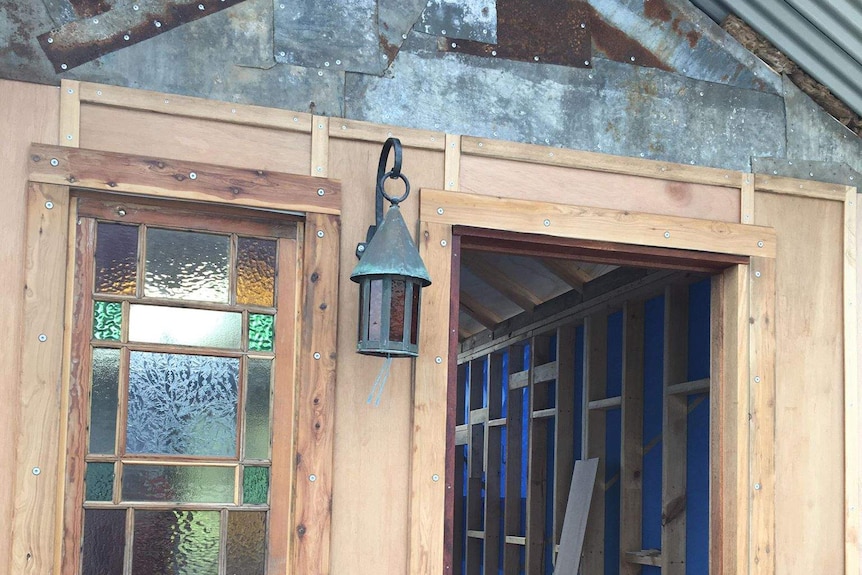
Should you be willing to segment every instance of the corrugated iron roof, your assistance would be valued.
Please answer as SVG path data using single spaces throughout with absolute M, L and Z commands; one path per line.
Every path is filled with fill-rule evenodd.
M 732 2 L 728 0 L 693 0 L 691 1 L 718 22 L 732 12 L 743 19 L 813 77 L 826 86 L 856 112 L 862 114 L 862 4 L 856 0 L 830 0 L 826 2 L 818 0 L 747 0 L 743 2 Z

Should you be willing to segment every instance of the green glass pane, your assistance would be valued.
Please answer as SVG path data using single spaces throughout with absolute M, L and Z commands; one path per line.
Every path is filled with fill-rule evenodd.
M 228 516 L 228 523 L 226 549 L 226 565 L 228 574 L 257 575 L 264 575 L 265 569 L 266 515 L 266 511 L 229 511 Z
M 237 452 L 238 383 L 240 362 L 237 358 L 130 351 L 126 443 L 126 453 L 217 456 L 234 457 Z
M 136 290 L 138 227 L 118 224 L 100 222 L 98 225 L 95 255 L 95 292 L 117 294 L 134 295 Z
M 81 550 L 82 554 L 82 574 L 115 575 L 122 575 L 126 540 L 125 534 L 126 514 L 126 509 L 86 509 L 84 513 L 84 532 Z
M 129 315 L 129 341 L 136 342 L 232 349 L 239 349 L 241 344 L 242 324 L 242 313 L 232 312 L 148 305 L 131 304 Z
M 229 269 L 230 237 L 226 236 L 194 232 L 149 228 L 147 232 L 146 267 L 144 295 L 150 297 L 229 303 Z
M 114 467 L 114 463 L 87 463 L 85 482 L 86 486 L 86 501 L 111 501 L 113 497 Z
M 121 337 L 122 317 L 122 304 L 117 302 L 94 301 L 93 324 L 93 338 L 97 340 L 108 340 L 119 341 Z
M 250 358 L 248 362 L 246 410 L 245 457 L 252 459 L 268 459 L 270 448 L 270 408 L 272 360 L 266 359 Z
M 255 467 L 245 466 L 243 473 L 243 503 L 252 505 L 257 504 L 266 504 L 268 500 L 269 482 L 269 468 L 265 467 Z
M 237 303 L 272 307 L 274 300 L 274 290 L 276 271 L 276 242 L 272 240 L 266 240 L 255 238 L 239 238 L 237 246 Z
M 217 575 L 219 570 L 220 515 L 218 511 L 182 511 L 178 510 L 166 511 L 134 510 L 134 528 L 132 570 L 133 575 Z
M 127 464 L 123 467 L 122 500 L 127 501 L 192 503 L 234 503 L 234 468 L 217 466 L 195 466 L 185 465 L 179 466 L 157 465 Z
M 118 388 L 120 365 L 120 350 L 116 349 L 94 348 L 92 352 L 92 380 L 90 404 L 89 453 L 94 454 L 115 454 L 115 443 L 118 399 Z
M 261 314 L 249 314 L 249 344 L 248 349 L 251 351 L 272 351 L 274 338 L 274 316 Z

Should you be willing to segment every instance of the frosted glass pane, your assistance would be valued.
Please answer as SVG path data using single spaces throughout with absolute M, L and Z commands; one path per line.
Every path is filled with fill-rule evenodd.
M 82 549 L 82 575 L 122 575 L 125 546 L 125 525 L 126 511 L 122 509 L 99 510 L 89 509 L 84 511 L 84 529 Z
M 133 304 L 130 306 L 129 323 L 129 341 L 137 342 L 233 349 L 239 349 L 241 344 L 242 324 L 242 313 Z
M 218 575 L 220 528 L 220 517 L 218 511 L 157 511 L 135 510 L 135 519 L 132 569 L 133 575 Z
M 229 281 L 229 237 L 203 233 L 149 228 L 147 232 L 146 270 L 144 294 L 148 297 L 155 297 L 228 303 Z
M 115 454 L 116 425 L 118 401 L 118 389 L 120 361 L 120 350 L 94 348 L 92 354 L 92 376 L 89 437 L 89 452 L 95 454 Z
M 95 301 L 93 313 L 93 338 L 97 340 L 108 340 L 119 341 L 121 337 L 122 315 L 122 305 L 117 302 L 113 302 Z
M 274 294 L 276 258 L 276 242 L 272 240 L 265 240 L 254 238 L 239 238 L 237 254 L 237 303 L 272 307 L 274 303 Z
M 234 483 L 235 471 L 233 467 L 202 466 L 178 466 L 131 464 L 125 464 L 123 468 L 122 497 L 123 501 L 168 502 L 183 503 L 232 503 L 234 499 Z
M 95 256 L 95 293 L 134 295 L 136 290 L 138 227 L 100 222 L 97 229 L 97 238 Z
M 243 471 L 243 504 L 266 504 L 268 500 L 269 480 L 269 468 L 265 467 L 256 467 L 246 466 Z
M 236 456 L 239 359 L 178 354 L 168 354 L 131 351 L 130 356 L 126 453 L 141 453 L 183 455 Z
M 114 468 L 114 463 L 88 463 L 85 477 L 86 489 L 86 501 L 111 501 L 113 496 Z
M 228 526 L 226 552 L 227 558 L 227 575 L 263 575 L 265 571 L 266 512 L 250 511 L 231 511 L 228 515 Z
M 246 408 L 245 457 L 253 459 L 268 459 L 270 448 L 270 400 L 272 360 L 266 359 L 248 359 L 248 364 Z
M 274 316 L 270 315 L 256 314 L 249 314 L 249 350 L 254 351 L 272 351 L 274 339 Z

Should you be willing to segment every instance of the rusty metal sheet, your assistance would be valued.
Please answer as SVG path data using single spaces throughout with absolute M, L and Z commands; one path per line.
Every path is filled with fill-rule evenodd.
M 497 4 L 495 0 L 430 0 L 416 23 L 415 30 L 431 35 L 493 44 L 497 44 Z
M 375 122 L 520 142 L 748 171 L 751 156 L 783 156 L 786 152 L 784 102 L 778 95 L 689 79 L 681 75 L 595 58 L 592 69 L 540 65 L 437 51 L 437 38 L 413 31 L 393 64 L 391 78 L 380 78 L 359 74 L 348 74 L 345 91 L 345 113 L 348 117 Z
M 380 35 L 380 44 L 383 51 L 388 57 L 389 63 L 393 60 L 410 30 L 420 17 L 426 4 L 426 0 L 378 0 L 378 27 Z
M 447 37 L 438 46 L 440 50 L 529 62 L 538 62 L 583 68 L 590 66 L 591 52 L 588 24 L 589 20 L 589 4 L 580 0 L 497 0 L 497 44 L 491 44 L 470 40 Z
M 85 18 L 97 16 L 106 12 L 112 9 L 114 5 L 119 4 L 118 0 L 68 0 L 73 7 L 77 15 L 81 18 Z
M 38 37 L 40 44 L 57 72 L 68 70 L 107 54 L 153 37 L 175 28 L 238 4 L 246 0 L 208 0 L 182 1 L 160 0 L 140 0 L 133 3 L 115 7 L 96 16 L 71 22 Z
M 591 37 L 594 56 L 634 65 L 676 72 L 692 78 L 777 94 L 781 93 L 781 78 L 763 62 L 741 46 L 714 22 L 687 0 L 590 0 L 590 17 Z

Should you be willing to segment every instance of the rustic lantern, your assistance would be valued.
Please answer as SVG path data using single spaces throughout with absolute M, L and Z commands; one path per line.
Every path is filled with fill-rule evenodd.
M 359 330 L 357 351 L 363 354 L 393 357 L 418 355 L 418 337 L 421 289 L 431 284 L 430 277 L 406 226 L 398 205 L 410 194 L 409 180 L 401 173 L 401 144 L 397 138 L 389 138 L 385 143 L 379 160 L 375 198 L 376 225 L 369 228 L 366 242 L 357 246 L 357 256 L 361 259 L 349 277 L 359 284 Z M 405 194 L 396 198 L 389 196 L 384 189 L 386 179 L 400 179 L 405 185 Z M 389 172 L 384 171 L 390 151 L 394 151 L 394 167 Z M 383 197 L 391 203 L 384 219 L 382 215 Z

